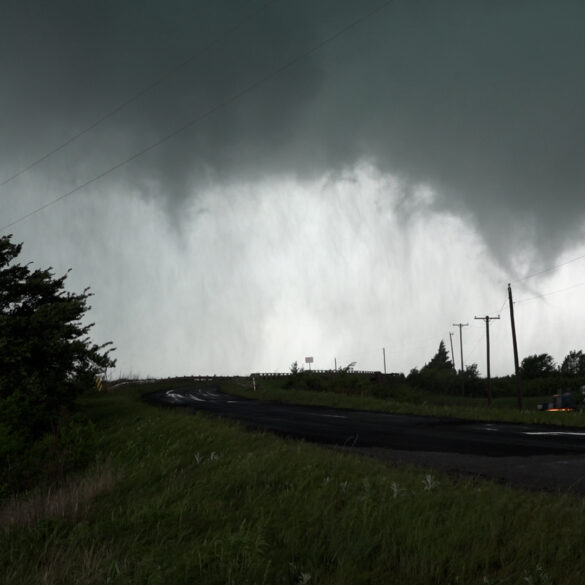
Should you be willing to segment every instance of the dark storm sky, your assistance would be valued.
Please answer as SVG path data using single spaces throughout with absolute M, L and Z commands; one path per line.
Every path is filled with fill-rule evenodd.
M 467 214 L 498 257 L 505 262 L 510 246 L 535 244 L 542 260 L 583 237 L 585 169 L 585 4 L 579 1 L 395 1 L 332 42 L 178 136 L 120 170 L 106 180 L 125 188 L 139 188 L 147 198 L 163 199 L 169 212 L 179 215 L 183 202 L 210 185 L 284 174 L 306 178 L 365 160 L 411 184 L 428 183 L 438 194 L 436 205 Z M 169 79 L 30 172 L 46 178 L 48 200 L 103 171 L 211 109 L 379 5 L 379 1 L 274 1 L 263 9 L 260 1 L 153 2 L 71 1 L 34 2 L 2 0 L 0 18 L 0 172 L 7 177 L 84 128 L 193 55 L 199 55 Z M 4 189 L 18 190 L 18 178 Z M 8 209 L 2 219 L 13 220 Z

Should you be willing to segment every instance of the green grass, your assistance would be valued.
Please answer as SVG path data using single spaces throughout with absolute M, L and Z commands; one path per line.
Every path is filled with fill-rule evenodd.
M 524 398 L 524 409 L 520 412 L 516 407 L 516 399 L 512 397 L 496 397 L 491 407 L 487 406 L 486 398 L 441 395 L 401 385 L 389 391 L 387 398 L 378 398 L 371 395 L 371 388 L 364 386 L 362 394 L 350 394 L 332 391 L 315 391 L 283 387 L 283 380 L 278 378 L 260 378 L 256 380 L 256 391 L 253 391 L 250 378 L 227 378 L 221 382 L 221 388 L 225 392 L 253 399 L 261 399 L 293 404 L 315 405 L 395 413 L 450 417 L 488 421 L 516 422 L 534 424 L 547 424 L 565 426 L 585 426 L 585 412 L 541 412 L 537 410 L 536 404 L 550 401 L 550 395 Z
M 235 584 L 466 584 L 546 584 L 581 585 L 584 581 L 585 501 L 580 498 L 559 494 L 531 493 L 476 479 L 458 479 L 416 467 L 392 466 L 373 460 L 267 434 L 246 431 L 237 424 L 191 414 L 188 410 L 151 407 L 139 400 L 147 385 L 86 397 L 83 405 L 96 424 L 100 454 L 96 465 L 53 490 L 5 502 L 0 509 L 0 582 L 8 584 Z

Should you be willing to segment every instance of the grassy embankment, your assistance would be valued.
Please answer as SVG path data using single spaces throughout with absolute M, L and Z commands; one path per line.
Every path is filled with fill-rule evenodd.
M 407 386 L 403 383 L 383 384 L 366 376 L 352 375 L 357 383 L 348 389 L 343 376 L 329 376 L 329 380 L 322 383 L 323 390 L 315 391 L 305 382 L 313 380 L 319 383 L 319 375 L 304 374 L 295 377 L 256 378 L 256 391 L 253 391 L 251 377 L 226 379 L 221 386 L 225 392 L 249 398 L 276 401 L 286 403 L 315 405 L 406 414 L 414 414 L 460 418 L 476 420 L 514 422 L 534 424 L 549 424 L 567 426 L 585 426 L 585 412 L 539 412 L 536 404 L 550 401 L 550 395 L 525 397 L 523 401 L 523 411 L 518 411 L 516 397 L 495 397 L 492 406 L 488 407 L 486 397 L 442 395 Z
M 583 556 L 585 500 L 565 495 L 526 492 L 474 479 L 458 479 L 416 468 L 389 466 L 375 460 L 345 455 L 312 445 L 243 430 L 239 425 L 192 414 L 187 410 L 150 407 L 139 400 L 146 385 L 84 398 L 84 406 L 96 425 L 100 453 L 97 464 L 61 486 L 4 503 L 0 511 L 0 582 L 10 584 L 223 584 L 456 584 L 583 584 L 585 577 L 585 560 Z M 150 389 L 177 384 L 171 381 L 150 385 Z

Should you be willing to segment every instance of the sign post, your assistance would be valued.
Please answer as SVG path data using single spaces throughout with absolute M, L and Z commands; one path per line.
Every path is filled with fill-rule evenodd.
M 314 360 L 312 356 L 308 356 L 310 357 L 305 357 L 305 363 L 308 364 L 309 370 L 310 372 L 311 368 L 311 364 L 312 364 Z

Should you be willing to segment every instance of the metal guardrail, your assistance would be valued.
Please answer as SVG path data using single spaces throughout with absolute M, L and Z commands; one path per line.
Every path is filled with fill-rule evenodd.
M 293 375 L 291 372 L 257 372 L 249 374 L 252 377 L 267 378 L 284 377 Z M 379 371 L 374 371 L 352 370 L 353 371 L 343 372 L 350 375 L 352 374 L 371 375 L 391 377 L 397 377 L 402 374 L 392 373 L 384 374 Z M 303 370 L 296 375 L 307 374 L 334 374 L 343 373 L 339 370 Z

